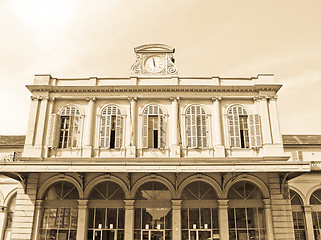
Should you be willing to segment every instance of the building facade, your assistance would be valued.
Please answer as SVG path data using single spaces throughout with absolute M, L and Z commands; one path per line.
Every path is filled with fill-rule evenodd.
M 250 78 L 180 77 L 174 60 L 174 48 L 161 44 L 150 44 L 135 48 L 136 61 L 132 67 L 130 78 L 57 79 L 47 75 L 36 75 L 33 85 L 27 86 L 32 95 L 26 138 L 22 155 L 1 164 L 1 173 L 18 181 L 10 239 L 109 240 L 142 240 L 277 239 L 319 239 L 319 202 L 321 190 L 318 173 L 311 170 L 318 170 L 320 144 L 313 139 L 313 144 L 306 144 L 297 136 L 282 136 L 280 131 L 277 106 L 277 93 L 282 86 L 275 82 L 273 75 L 263 74 Z M 310 160 L 313 154 L 315 162 L 303 161 L 304 157 Z M 313 187 L 308 190 L 304 181 Z

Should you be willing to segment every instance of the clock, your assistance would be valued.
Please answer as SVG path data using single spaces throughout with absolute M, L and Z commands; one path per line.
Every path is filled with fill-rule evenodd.
M 145 69 L 146 71 L 150 73 L 158 73 L 162 71 L 164 69 L 165 65 L 165 64 L 163 60 L 160 56 L 149 56 L 145 61 L 145 65 L 144 63 Z

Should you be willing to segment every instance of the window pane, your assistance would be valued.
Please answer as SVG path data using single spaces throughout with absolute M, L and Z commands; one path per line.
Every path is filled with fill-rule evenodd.
M 96 208 L 95 221 L 95 228 L 97 229 L 101 229 L 105 228 L 106 211 L 106 209 L 104 208 Z
M 211 227 L 211 209 L 207 208 L 201 208 L 201 228 L 206 229 L 212 228 Z
M 107 224 L 106 228 L 113 229 L 114 229 L 118 226 L 116 226 L 117 213 L 117 209 L 115 208 L 108 208 L 107 211 Z
M 188 209 L 183 209 L 181 210 L 182 224 L 182 229 L 188 229 Z
M 189 209 L 189 218 L 190 224 L 189 228 L 192 229 L 199 229 L 200 225 L 199 227 L 199 209 Z
M 118 211 L 118 229 L 124 229 L 124 225 L 125 213 L 125 209 L 123 208 L 119 208 Z

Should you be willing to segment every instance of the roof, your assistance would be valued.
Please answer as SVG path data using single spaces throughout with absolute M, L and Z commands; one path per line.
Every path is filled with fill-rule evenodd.
M 282 135 L 284 145 L 321 145 L 321 135 Z
M 0 135 L 0 146 L 23 146 L 25 142 L 25 135 Z

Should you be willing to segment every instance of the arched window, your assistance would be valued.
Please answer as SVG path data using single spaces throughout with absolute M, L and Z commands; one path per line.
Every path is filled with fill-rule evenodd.
M 155 105 L 149 105 L 143 112 L 143 148 L 164 148 L 165 146 L 165 126 L 164 115 L 163 110 L 159 107 Z
M 16 193 L 10 200 L 8 204 L 7 215 L 6 223 L 5 228 L 5 233 L 4 231 L 5 236 L 4 239 L 10 239 L 13 216 L 15 210 L 16 202 L 16 195 L 17 197 Z
M 100 127 L 100 147 L 103 148 L 119 148 L 121 147 L 122 137 L 122 121 L 121 110 L 116 106 L 109 106 L 105 108 L 104 108 L 101 114 Z
M 306 225 L 304 212 L 302 206 L 303 206 L 301 198 L 298 193 L 290 189 L 290 197 L 292 209 L 293 222 L 295 234 L 295 239 L 298 240 L 305 240 L 306 238 Z
M 136 193 L 135 198 L 135 208 L 134 239 L 171 239 L 172 222 L 171 199 L 171 195 L 170 191 L 167 186 L 162 183 L 155 181 L 150 181 L 140 186 Z
M 76 240 L 76 236 L 78 219 L 78 210 L 76 198 L 77 199 L 79 198 L 78 191 L 74 185 L 66 181 L 60 181 L 51 185 L 46 192 L 44 196 L 44 208 L 41 226 L 40 229 L 40 240 L 61 239 Z
M 240 105 L 233 105 L 228 111 L 228 119 L 230 139 L 230 147 L 243 148 L 248 148 L 252 147 L 253 148 L 262 146 L 260 116 L 257 114 L 252 115 L 248 115 L 246 109 Z
M 60 117 L 60 126 L 59 143 L 58 147 L 61 148 L 67 148 L 78 147 L 79 143 L 80 135 L 80 113 L 79 109 L 75 106 L 73 105 L 69 105 L 64 108 L 61 112 Z
M 89 204 L 88 231 L 88 240 L 99 239 L 124 240 L 124 230 L 125 210 L 123 205 L 125 196 L 124 192 L 120 185 L 111 181 L 105 181 L 97 184 L 91 191 L 88 198 L 90 200 Z
M 209 184 L 203 181 L 194 181 L 186 186 L 182 191 L 181 197 L 182 201 L 181 217 L 182 233 L 182 239 L 186 239 L 190 240 L 197 239 L 217 239 L 219 235 L 218 211 L 217 204 L 217 194 L 213 187 Z
M 320 189 L 313 192 L 310 198 L 310 203 L 312 211 L 313 228 L 314 230 L 315 239 L 321 239 L 321 213 L 320 209 L 321 201 L 321 189 Z
M 207 147 L 207 133 L 206 118 L 206 114 L 204 108 L 198 105 L 191 105 L 186 111 L 186 121 L 187 143 L 187 147 L 196 148 L 203 148 Z
M 228 193 L 229 205 L 228 215 L 229 223 L 229 231 L 230 239 L 266 239 L 266 232 L 264 210 L 263 206 L 262 195 L 260 191 L 257 186 L 249 182 L 245 181 L 241 181 L 234 184 L 231 188 Z

